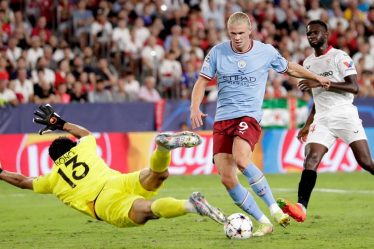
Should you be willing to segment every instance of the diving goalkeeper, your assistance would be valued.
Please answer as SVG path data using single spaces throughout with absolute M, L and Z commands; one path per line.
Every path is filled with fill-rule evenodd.
M 168 167 L 171 156 L 170 150 L 180 147 L 193 147 L 201 144 L 201 138 L 193 132 L 184 132 L 172 134 L 168 133 L 161 133 L 156 136 L 157 147 L 150 158 L 150 168 L 127 174 L 123 174 L 108 167 L 102 158 L 96 154 L 96 141 L 93 135 L 85 128 L 63 120 L 53 109 L 50 104 L 41 105 L 34 113 L 34 122 L 45 126 L 39 131 L 40 135 L 50 131 L 61 130 L 69 133 L 78 139 L 77 143 L 67 137 L 60 137 L 53 141 L 49 148 L 49 154 L 54 163 L 50 173 L 36 178 L 3 170 L 0 163 L 0 179 L 19 188 L 30 189 L 37 193 L 48 194 L 53 194 L 64 203 L 96 219 L 101 220 L 119 227 L 130 227 L 144 224 L 149 220 L 153 219 L 178 217 L 190 213 L 196 213 L 208 217 L 221 224 L 225 222 L 225 216 L 221 211 L 208 203 L 201 193 L 197 192 L 192 193 L 188 200 L 179 200 L 169 197 L 151 200 L 168 176 Z

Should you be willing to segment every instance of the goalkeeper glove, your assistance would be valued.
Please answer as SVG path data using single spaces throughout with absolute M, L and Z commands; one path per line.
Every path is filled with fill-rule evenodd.
M 59 130 L 63 130 L 63 127 L 66 122 L 59 116 L 49 104 L 47 104 L 39 106 L 39 109 L 34 111 L 34 115 L 35 115 L 32 122 L 41 124 L 46 126 L 43 129 L 39 130 L 39 134 L 41 135 L 47 132 L 52 131 L 57 129 Z

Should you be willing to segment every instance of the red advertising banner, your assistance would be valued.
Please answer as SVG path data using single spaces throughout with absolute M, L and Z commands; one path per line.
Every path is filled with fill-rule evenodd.
M 49 156 L 48 151 L 49 145 L 53 140 L 62 135 L 56 134 L 49 134 L 41 136 L 37 134 L 27 134 L 23 135 L 0 135 L 0 160 L 2 163 L 4 169 L 30 176 L 36 176 L 49 173 L 53 163 Z M 128 138 L 127 134 L 117 133 L 94 133 L 97 143 L 97 152 L 106 162 L 110 167 L 123 172 L 128 172 L 128 167 L 127 157 L 128 151 Z
M 361 169 L 354 157 L 353 153 L 349 146 L 341 140 L 339 138 L 336 142 L 329 150 L 323 158 L 318 169 L 319 172 L 331 172 L 342 171 L 349 172 L 356 171 Z M 284 138 L 282 143 L 281 141 L 281 163 L 283 172 L 294 171 L 299 171 L 303 169 L 304 153 L 304 146 L 297 138 L 297 134 L 298 130 L 289 130 L 284 132 Z
M 0 159 L 4 169 L 15 172 L 21 173 L 27 176 L 36 176 L 48 173 L 53 163 L 49 157 L 48 150 L 50 143 L 62 134 L 46 134 L 42 136 L 35 134 L 26 134 L 24 135 L 0 135 Z M 149 159 L 152 152 L 156 146 L 153 140 L 158 133 L 152 132 L 136 132 L 132 133 L 92 133 L 96 137 L 97 145 L 97 152 L 105 161 L 110 167 L 124 173 L 138 170 L 149 167 Z M 200 132 L 203 141 L 201 145 L 193 148 L 181 148 L 173 150 L 171 156 L 172 156 L 169 168 L 170 173 L 179 175 L 184 174 L 192 175 L 199 174 L 215 174 L 217 172 L 212 160 L 213 144 L 213 138 L 211 132 Z M 254 162 L 260 167 L 262 166 L 262 148 L 260 142 L 254 151 L 253 158 Z

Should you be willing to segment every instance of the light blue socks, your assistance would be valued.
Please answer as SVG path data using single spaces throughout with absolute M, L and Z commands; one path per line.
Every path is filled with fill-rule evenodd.
M 257 168 L 257 166 L 251 163 L 249 166 L 247 166 L 243 172 L 247 179 L 254 192 L 266 203 L 268 207 L 276 203 L 272 193 L 269 185 L 265 177 L 261 171 Z
M 261 220 L 259 219 L 264 215 L 263 213 L 258 206 L 253 197 L 248 191 L 247 189 L 243 187 L 239 182 L 235 187 L 229 190 L 228 191 L 229 194 L 234 201 L 236 205 L 240 207 L 242 210 L 251 215 L 257 220 Z

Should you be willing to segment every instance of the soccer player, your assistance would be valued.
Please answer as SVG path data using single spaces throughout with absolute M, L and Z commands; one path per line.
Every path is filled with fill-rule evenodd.
M 275 201 L 266 178 L 256 165 L 251 162 L 252 151 L 259 139 L 261 131 L 260 123 L 262 115 L 261 109 L 269 70 L 273 69 L 279 73 L 285 73 L 298 78 L 306 78 L 316 80 L 319 86 L 328 86 L 330 81 L 324 77 L 313 74 L 299 65 L 288 61 L 283 57 L 279 53 L 273 46 L 251 39 L 252 26 L 248 16 L 241 12 L 235 12 L 228 18 L 227 25 L 230 41 L 224 42 L 213 47 L 205 59 L 198 79 L 193 88 L 191 104 L 191 116 L 192 128 L 203 126 L 203 118 L 207 116 L 199 108 L 203 98 L 206 84 L 216 76 L 219 88 L 215 121 L 213 129 L 213 146 L 214 162 L 221 177 L 221 181 L 226 188 L 233 201 L 244 211 L 251 215 L 260 223 L 253 236 L 262 236 L 273 232 L 273 225 L 260 209 L 249 191 L 238 182 L 237 169 L 241 171 L 254 191 L 267 205 L 276 222 L 285 227 L 289 224 L 289 216 L 283 213 Z
M 309 80 L 300 80 L 299 85 L 300 90 L 312 90 L 314 104 L 307 120 L 303 128 L 298 132 L 298 139 L 302 142 L 306 141 L 304 167 L 299 184 L 298 191 L 298 203 L 294 204 L 284 199 L 277 199 L 278 203 L 281 208 L 298 222 L 304 222 L 306 218 L 306 212 L 311 194 L 315 185 L 317 177 L 317 171 L 320 161 L 334 143 L 336 138 L 340 138 L 346 142 L 350 146 L 357 161 L 360 166 L 372 174 L 374 174 L 374 163 L 371 156 L 365 132 L 358 114 L 357 108 L 352 103 L 354 98 L 354 94 L 358 94 L 359 88 L 357 82 L 357 73 L 352 60 L 344 51 L 334 48 L 328 45 L 328 38 L 329 34 L 327 25 L 323 22 L 319 20 L 314 20 L 309 22 L 306 28 L 308 42 L 315 52 L 304 60 L 303 66 L 309 70 L 317 74 L 327 76 L 331 81 L 330 86 L 322 89 L 317 82 Z
M 208 217 L 221 224 L 226 220 L 223 213 L 208 203 L 204 197 L 198 192 L 192 193 L 188 200 L 179 200 L 169 197 L 153 200 L 149 199 L 156 195 L 157 191 L 168 176 L 168 166 L 170 162 L 170 150 L 180 147 L 193 147 L 201 144 L 201 138 L 193 132 L 184 132 L 172 134 L 166 133 L 161 133 L 156 137 L 157 149 L 153 152 L 150 162 L 150 168 L 127 174 L 122 174 L 108 167 L 101 157 L 96 154 L 96 141 L 93 135 L 85 128 L 65 121 L 48 105 L 41 105 L 35 113 L 34 122 L 45 125 L 40 134 L 57 129 L 64 130 L 79 139 L 77 143 L 66 137 L 62 137 L 53 141 L 49 148 L 49 154 L 54 163 L 50 173 L 45 175 L 34 178 L 15 173 L 9 172 L 0 168 L 0 179 L 20 188 L 32 190 L 37 193 L 52 193 L 64 203 L 96 219 L 101 220 L 119 227 L 130 227 L 145 224 L 148 220 L 162 218 L 171 218 L 191 213 L 197 213 Z

